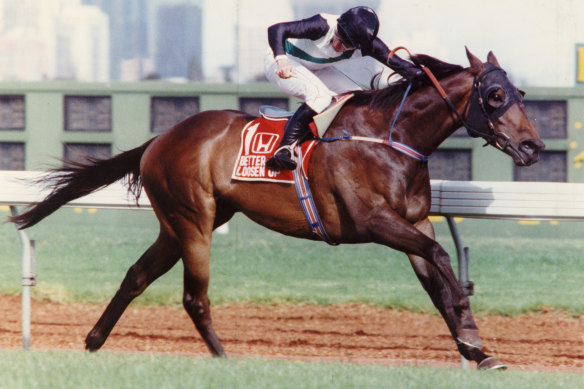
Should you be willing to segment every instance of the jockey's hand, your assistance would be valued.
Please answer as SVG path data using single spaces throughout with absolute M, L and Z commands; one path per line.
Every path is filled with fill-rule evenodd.
M 286 57 L 281 57 L 276 60 L 277 67 L 277 71 L 276 71 L 279 77 L 285 79 L 292 77 L 295 73 L 295 68 L 291 65 Z
M 414 66 L 407 68 L 401 72 L 400 73 L 407 81 L 412 82 L 423 74 L 422 70 Z
M 404 60 L 396 55 L 394 55 L 388 59 L 387 64 L 390 68 L 396 72 L 402 77 L 411 83 L 423 74 L 422 70 L 412 63 Z

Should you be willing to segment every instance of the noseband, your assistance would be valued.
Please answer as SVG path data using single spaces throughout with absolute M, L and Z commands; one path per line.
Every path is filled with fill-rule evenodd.
M 477 76 L 474 77 L 473 88 L 464 108 L 462 112 L 466 112 L 466 121 L 454 106 L 434 75 L 426 66 L 421 68 L 428 76 L 440 94 L 457 118 L 466 129 L 468 134 L 472 137 L 481 137 L 486 140 L 485 146 L 490 144 L 504 152 L 509 146 L 510 142 L 510 137 L 502 131 L 497 129 L 493 123 L 500 117 L 514 104 L 522 101 L 523 99 L 518 89 L 514 87 L 508 79 L 505 71 L 499 67 L 490 63 L 486 63 L 486 69 Z M 505 100 L 499 107 L 493 108 L 486 105 L 490 94 L 501 88 L 505 94 Z

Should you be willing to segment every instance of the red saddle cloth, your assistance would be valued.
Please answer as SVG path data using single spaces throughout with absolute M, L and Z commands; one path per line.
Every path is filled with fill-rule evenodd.
M 288 118 L 268 118 L 261 116 L 260 117 L 248 123 L 243 129 L 241 135 L 241 147 L 234 168 L 231 179 L 245 181 L 263 181 L 285 183 L 294 183 L 293 171 L 272 171 L 265 166 L 267 160 L 273 155 L 277 148 L 284 132 L 284 128 Z M 302 167 L 306 175 L 307 168 L 310 155 L 317 141 L 311 140 L 302 143 L 301 147 L 302 159 Z

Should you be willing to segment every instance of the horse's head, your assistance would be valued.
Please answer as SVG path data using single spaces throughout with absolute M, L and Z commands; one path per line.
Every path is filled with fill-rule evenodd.
M 509 80 L 506 73 L 500 66 L 494 54 L 489 51 L 487 63 L 483 63 L 467 49 L 467 56 L 471 65 L 470 70 L 474 77 L 473 87 L 468 104 L 465 121 L 465 126 L 469 134 L 474 137 L 482 137 L 490 144 L 511 156 L 515 164 L 519 166 L 529 166 L 539 160 L 539 152 L 543 150 L 545 146 L 528 118 L 523 105 L 523 94 Z

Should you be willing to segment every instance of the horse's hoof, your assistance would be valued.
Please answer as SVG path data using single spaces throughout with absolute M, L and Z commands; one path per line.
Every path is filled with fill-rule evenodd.
M 91 352 L 95 352 L 99 350 L 100 348 L 100 346 L 97 346 L 90 343 L 86 343 L 85 348 L 85 350 Z
M 457 331 L 458 336 L 456 340 L 460 343 L 469 347 L 474 348 L 480 349 L 482 346 L 482 342 L 477 329 L 461 329 Z
M 477 369 L 482 370 L 505 370 L 507 369 L 507 365 L 497 360 L 496 358 L 492 357 L 488 357 L 480 362 L 477 366 Z
M 94 333 L 92 330 L 87 336 L 85 340 L 85 348 L 87 351 L 94 352 L 100 349 L 103 344 L 105 343 L 105 339 L 98 333 Z

